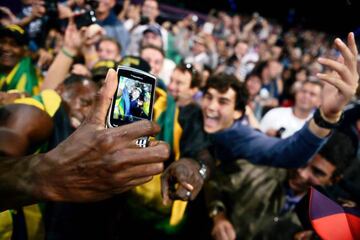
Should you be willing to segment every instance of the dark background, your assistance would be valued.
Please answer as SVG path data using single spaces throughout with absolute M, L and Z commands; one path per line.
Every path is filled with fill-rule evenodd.
M 267 0 L 269 1 L 261 0 L 158 0 L 161 5 L 169 5 L 206 14 L 212 9 L 220 10 L 224 10 L 230 13 L 252 14 L 254 12 L 259 12 L 262 16 L 274 19 L 285 26 L 296 26 L 300 25 L 300 27 L 320 30 L 343 37 L 350 31 L 354 31 L 356 35 L 360 36 L 360 0 Z M 10 6 L 16 12 L 19 8 L 20 0 L 0 0 L 0 5 Z M 140 0 L 132 0 L 132 2 L 143 2 Z M 123 0 L 118 0 L 120 7 Z
M 350 31 L 354 31 L 360 35 L 360 0 L 270 0 L 266 1 L 254 0 L 220 0 L 216 1 L 212 0 L 183 0 L 179 1 L 171 0 L 160 0 L 160 3 L 164 3 L 173 5 L 206 13 L 213 8 L 217 10 L 223 10 L 234 13 L 239 12 L 243 14 L 250 14 L 254 12 L 258 12 L 263 16 L 276 19 L 284 25 L 300 25 L 305 28 L 322 30 L 326 32 L 338 35 L 344 35 Z

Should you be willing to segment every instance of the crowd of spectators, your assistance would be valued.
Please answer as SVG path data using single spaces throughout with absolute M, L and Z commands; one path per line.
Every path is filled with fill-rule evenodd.
M 359 103 L 355 94 L 344 110 L 342 122 L 330 136 L 328 132 L 314 131 L 312 121 L 316 108 L 328 120 L 339 120 L 338 113 L 347 99 L 339 101 L 339 107 L 330 109 L 331 87 L 321 76 L 337 71 L 344 82 L 351 84 L 352 74 L 356 75 L 359 64 L 356 47 L 350 45 L 354 35 L 349 35 L 347 51 L 331 34 L 299 27 L 286 29 L 279 23 L 255 13 L 249 15 L 213 10 L 204 18 L 192 13 L 158 21 L 161 14 L 158 0 L 145 0 L 139 5 L 127 0 L 75 0 L 59 1 L 21 0 L 21 12 L 13 12 L 5 6 L 0 7 L 0 129 L 0 151 L 2 156 L 22 156 L 49 151 L 71 135 L 73 131 L 81 126 L 94 107 L 98 91 L 104 83 L 108 69 L 116 69 L 118 64 L 134 67 L 149 72 L 157 77 L 156 100 L 154 106 L 154 119 L 162 128 L 158 138 L 170 144 L 171 153 L 163 177 L 157 175 L 149 182 L 105 201 L 85 204 L 50 202 L 36 204 L 0 213 L 0 239 L 99 239 L 317 239 L 314 231 L 303 226 L 295 213 L 306 209 L 298 209 L 310 186 L 319 187 L 340 204 L 355 207 L 360 205 L 358 144 L 360 129 Z M 160 184 L 173 181 L 168 174 L 181 168 L 200 170 L 200 175 L 189 176 L 195 183 L 177 190 L 172 185 L 165 189 L 190 202 L 176 200 L 166 205 L 171 200 L 161 191 Z M 336 67 L 318 58 L 339 59 L 345 64 L 351 74 L 341 74 Z M 355 56 L 351 59 L 345 55 L 351 50 Z

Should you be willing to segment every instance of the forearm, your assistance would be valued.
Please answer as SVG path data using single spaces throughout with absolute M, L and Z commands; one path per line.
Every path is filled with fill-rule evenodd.
M 255 164 L 259 164 L 271 166 L 290 168 L 298 167 L 306 163 L 318 150 L 326 141 L 326 139 L 315 135 L 309 128 L 307 123 L 303 128 L 290 137 L 285 139 L 280 139 L 266 136 L 265 134 L 261 133 L 247 127 L 242 127 L 236 130 L 228 132 L 224 134 L 219 134 L 216 141 L 217 154 L 222 161 L 232 161 L 235 159 L 243 158 Z
M 42 197 L 40 195 L 41 190 L 41 186 L 35 184 L 38 180 L 37 175 L 35 170 L 42 159 L 43 155 L 39 154 L 23 157 L 14 158 L 10 158 L 4 157 L 0 158 L 0 196 L 2 196 L 0 199 L 0 211 L 30 204 L 40 201 Z
M 309 126 L 309 130 L 314 134 L 319 137 L 325 137 L 329 135 L 331 131 L 330 129 L 320 127 L 315 123 L 314 119 L 315 118 L 311 119 Z M 342 111 L 331 114 L 328 113 L 326 116 L 324 113 L 320 106 L 320 109 L 319 107 L 321 118 L 330 123 L 331 123 L 335 124 L 339 122 L 342 114 Z
M 88 69 L 92 69 L 92 68 L 99 59 L 99 57 L 97 53 L 96 49 L 97 48 L 93 45 L 89 46 L 86 46 L 82 48 L 82 52 L 85 60 L 85 64 Z
M 71 66 L 73 62 L 73 58 L 69 55 L 69 53 L 74 56 L 76 56 L 75 55 L 74 51 L 72 51 L 66 48 L 63 48 L 63 50 L 59 51 L 58 55 L 55 58 L 48 71 L 44 81 L 41 87 L 42 90 L 49 89 L 55 89 L 58 85 L 64 81 L 70 70 Z M 68 53 L 66 55 L 64 51 Z
M 34 20 L 34 17 L 30 15 L 31 16 L 27 16 L 21 19 L 17 19 L 15 23 L 16 24 L 22 27 L 26 27 L 31 22 Z
M 288 168 L 299 167 L 305 164 L 321 147 L 326 142 L 326 138 L 314 134 L 310 129 L 311 123 L 308 123 L 299 131 L 292 136 L 288 138 L 279 140 L 277 138 L 273 138 L 269 137 L 269 139 L 274 139 L 274 141 L 268 143 L 262 142 L 264 143 L 253 150 L 255 155 L 250 158 L 250 161 L 258 164 L 262 164 L 270 166 L 283 167 Z M 264 149 L 260 150 L 262 146 Z M 252 158 L 255 161 L 251 161 Z

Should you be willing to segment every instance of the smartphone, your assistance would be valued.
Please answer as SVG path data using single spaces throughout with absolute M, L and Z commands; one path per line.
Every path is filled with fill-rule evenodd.
M 112 128 L 127 124 L 141 120 L 146 119 L 151 121 L 153 116 L 153 106 L 155 97 L 156 77 L 146 72 L 133 68 L 125 66 L 119 66 L 117 70 L 118 84 L 117 90 L 114 94 L 107 118 L 107 127 Z
M 80 28 L 88 26 L 95 23 L 96 23 L 97 19 L 96 18 L 95 13 L 93 10 L 89 10 L 75 15 L 74 17 L 74 21 L 77 27 L 77 29 L 82 29 Z

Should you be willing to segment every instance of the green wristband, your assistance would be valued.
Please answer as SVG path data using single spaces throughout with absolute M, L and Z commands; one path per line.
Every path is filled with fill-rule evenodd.
M 74 55 L 69 52 L 63 47 L 62 46 L 61 51 L 61 52 L 66 56 L 72 59 L 76 56 Z

